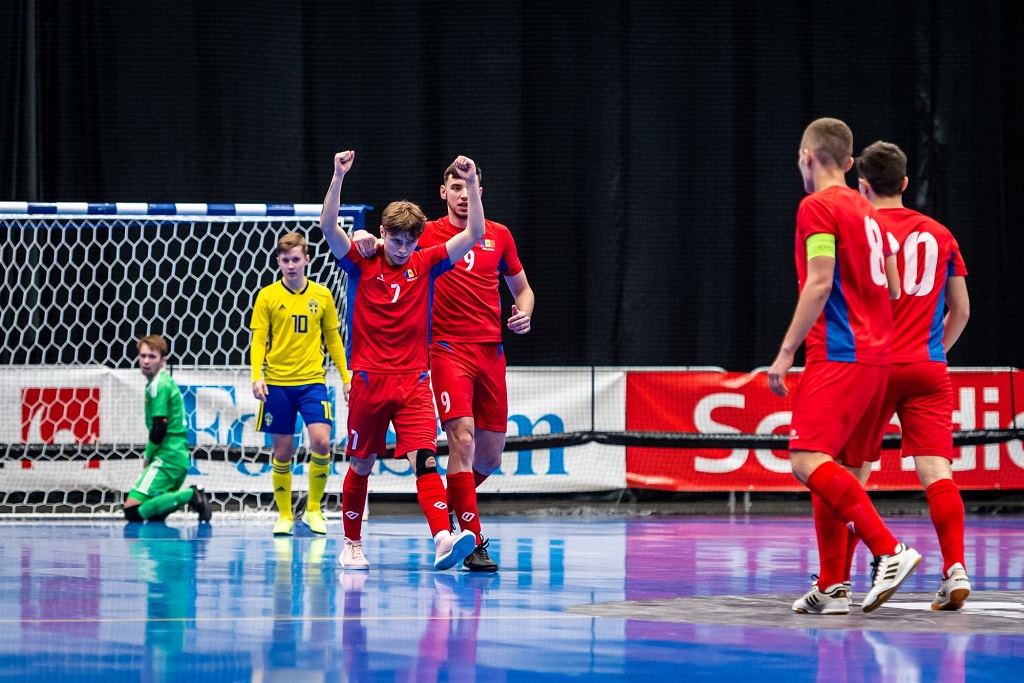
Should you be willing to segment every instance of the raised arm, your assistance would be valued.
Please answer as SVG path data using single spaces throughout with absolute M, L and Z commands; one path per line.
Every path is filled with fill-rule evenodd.
M 350 150 L 337 153 L 334 159 L 334 171 L 332 180 L 324 201 L 320 221 L 321 230 L 335 257 L 340 258 L 344 257 L 350 249 L 351 243 L 347 234 L 338 224 L 338 214 L 340 203 L 340 195 L 344 177 L 351 168 L 355 152 Z
M 462 231 L 448 240 L 446 244 L 450 262 L 454 263 L 463 258 L 485 234 L 484 214 L 479 189 L 479 180 L 477 175 L 475 163 L 470 159 L 464 156 L 458 156 L 454 162 L 455 170 L 466 185 L 468 197 L 468 212 L 466 228 Z

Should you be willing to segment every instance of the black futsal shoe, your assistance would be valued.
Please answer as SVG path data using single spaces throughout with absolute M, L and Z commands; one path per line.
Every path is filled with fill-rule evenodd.
M 188 505 L 190 509 L 198 513 L 200 523 L 209 523 L 212 517 L 212 507 L 208 497 L 204 489 L 198 486 L 193 486 L 193 496 Z
M 488 553 L 487 548 L 489 544 L 489 539 L 484 539 L 481 543 L 477 545 L 473 552 L 465 558 L 463 565 L 464 569 L 473 572 L 488 572 L 493 573 L 499 570 L 497 563 L 492 560 Z

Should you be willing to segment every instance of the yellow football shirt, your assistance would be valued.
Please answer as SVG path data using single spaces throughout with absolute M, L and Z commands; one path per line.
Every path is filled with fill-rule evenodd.
M 288 289 L 281 280 L 258 290 L 249 329 L 268 331 L 265 368 L 252 368 L 254 381 L 260 378 L 262 369 L 267 383 L 286 386 L 307 384 L 325 381 L 323 331 L 340 328 L 340 324 L 334 300 L 329 289 L 307 279 L 306 287 L 298 292 Z

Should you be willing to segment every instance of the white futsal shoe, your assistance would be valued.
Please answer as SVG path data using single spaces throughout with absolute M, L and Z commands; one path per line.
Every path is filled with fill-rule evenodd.
M 369 570 L 370 566 L 368 561 L 363 553 L 361 540 L 357 541 L 352 541 L 346 537 L 344 540 L 344 548 L 339 560 L 343 568 L 355 570 Z
M 850 603 L 846 589 L 843 584 L 836 584 L 830 587 L 823 592 L 818 589 L 818 584 L 816 579 L 812 584 L 809 592 L 793 603 L 792 608 L 794 612 L 804 614 L 841 615 L 848 614 Z
M 902 584 L 914 571 L 921 562 L 921 555 L 916 551 L 900 543 L 893 555 L 883 555 L 875 557 L 872 564 L 872 574 L 873 586 L 866 596 L 862 608 L 864 612 L 868 613 L 873 611 L 889 600 Z
M 446 532 L 435 541 L 436 547 L 436 553 L 434 563 L 434 568 L 440 570 L 448 569 L 460 563 L 476 549 L 476 536 L 472 531 L 466 530 L 458 534 Z
M 952 611 L 961 609 L 971 592 L 971 585 L 965 569 L 960 563 L 954 563 L 948 573 L 948 577 L 944 577 L 939 590 L 931 606 L 932 610 Z

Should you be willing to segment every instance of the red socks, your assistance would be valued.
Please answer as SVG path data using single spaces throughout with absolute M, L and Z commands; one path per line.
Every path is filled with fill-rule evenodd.
M 477 537 L 477 544 L 482 542 L 474 478 L 475 473 L 467 471 L 447 475 L 449 505 L 456 515 L 461 529 L 472 531 Z
M 812 492 L 811 496 L 813 507 L 813 512 L 820 562 L 818 582 L 818 590 L 823 592 L 830 587 L 843 581 L 846 570 L 849 531 L 844 523 L 821 498 Z
M 427 520 L 432 536 L 442 531 L 450 531 L 450 525 L 444 484 L 438 472 L 431 472 L 420 476 L 416 479 L 417 493 L 419 504 Z
M 479 487 L 489 476 L 489 474 L 482 474 L 473 469 L 473 473 L 475 487 Z
M 830 460 L 818 467 L 810 476 L 807 483 L 808 488 L 830 507 L 837 517 L 847 524 L 853 523 L 852 530 L 868 547 L 874 556 L 893 554 L 898 542 L 886 526 L 872 504 L 868 495 L 856 477 L 840 465 Z M 845 552 L 845 538 L 842 544 Z
M 926 494 L 931 518 L 937 534 L 943 557 L 943 577 L 952 564 L 959 563 L 966 568 L 964 542 L 965 527 L 963 502 L 958 488 L 951 479 L 942 479 L 931 484 L 926 490 Z
M 346 475 L 343 486 L 342 499 L 343 523 L 346 537 L 353 541 L 361 540 L 361 529 L 363 513 L 365 509 L 369 475 L 362 476 L 356 473 L 354 469 L 350 467 Z

